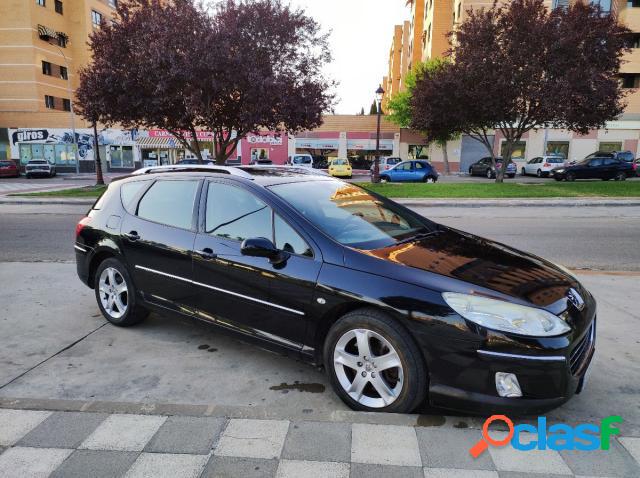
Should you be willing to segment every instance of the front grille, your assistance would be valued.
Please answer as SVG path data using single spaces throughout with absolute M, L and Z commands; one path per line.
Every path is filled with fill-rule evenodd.
M 572 374 L 575 375 L 579 373 L 582 369 L 589 357 L 594 345 L 595 335 L 595 320 L 594 320 L 582 339 L 580 340 L 571 353 L 570 358 L 570 369 Z

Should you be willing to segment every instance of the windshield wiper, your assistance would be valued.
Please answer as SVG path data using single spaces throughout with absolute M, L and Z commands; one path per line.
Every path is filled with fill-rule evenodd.
M 411 242 L 439 234 L 444 231 L 443 230 L 439 228 L 431 231 L 420 233 L 414 235 L 401 240 L 397 240 L 396 244 L 403 244 Z

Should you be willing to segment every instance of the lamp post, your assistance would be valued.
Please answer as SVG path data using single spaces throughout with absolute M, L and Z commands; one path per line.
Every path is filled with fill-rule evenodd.
M 70 77 L 71 71 L 68 60 L 62 49 L 57 45 L 51 42 L 54 38 L 49 35 L 40 35 L 40 38 L 46 41 L 52 46 L 57 48 L 64 59 L 67 72 L 67 88 L 69 96 L 70 108 L 70 121 L 73 139 L 76 174 L 79 174 L 79 153 L 75 125 L 75 115 L 74 115 L 72 86 Z
M 373 174 L 372 182 L 377 183 L 380 181 L 379 174 L 379 160 L 380 156 L 379 153 L 381 112 L 381 104 L 382 98 L 384 94 L 384 90 L 380 84 L 375 93 L 376 97 L 377 109 L 377 119 L 376 142 L 376 146 L 374 163 Z

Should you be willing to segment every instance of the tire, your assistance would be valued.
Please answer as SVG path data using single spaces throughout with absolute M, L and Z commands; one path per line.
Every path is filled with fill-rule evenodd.
M 565 175 L 566 181 L 571 182 L 575 181 L 576 177 L 575 178 L 575 173 L 570 172 Z
M 25 178 L 27 179 L 31 179 L 31 175 L 29 174 L 25 174 Z
M 521 174 L 522 176 L 526 176 L 526 171 L 524 167 L 521 170 Z
M 508 174 L 507 177 L 513 179 L 515 176 L 515 174 Z
M 554 176 L 554 179 L 559 182 L 562 181 L 562 177 L 556 176 Z
M 435 183 L 437 180 L 438 179 L 433 176 L 429 175 L 425 175 L 422 180 L 422 182 L 426 183 L 433 182 Z
M 104 317 L 113 324 L 119 326 L 132 326 L 142 321 L 150 313 L 145 308 L 139 305 L 134 284 L 126 268 L 118 259 L 108 258 L 99 264 L 95 274 L 94 283 L 95 296 L 99 307 Z M 110 292 L 119 299 L 109 299 Z M 125 284 L 124 290 L 116 288 L 122 284 Z M 112 308 L 107 309 L 110 303 Z M 111 284 L 115 279 L 115 285 Z
M 380 176 L 380 182 L 384 183 L 389 182 L 389 177 L 387 176 Z
M 471 166 L 469 169 L 469 175 L 472 176 L 473 176 L 473 169 Z
M 539 178 L 543 177 L 541 176 L 543 175 L 541 170 L 539 168 L 536 173 L 537 177 Z
M 325 368 L 335 392 L 348 406 L 355 410 L 400 413 L 410 413 L 425 400 L 427 393 L 427 370 L 420 351 L 412 338 L 401 324 L 379 311 L 370 309 L 360 309 L 347 314 L 334 323 L 326 337 L 323 349 Z M 378 357 L 395 352 L 395 361 L 398 365 L 381 370 L 380 360 L 376 362 Z M 357 340 L 367 337 L 368 353 L 358 354 Z M 346 391 L 357 381 L 361 386 L 360 391 Z M 376 386 L 385 391 L 384 396 L 378 392 Z M 347 365 L 342 360 L 352 364 L 354 369 Z
M 626 179 L 626 174 L 623 172 L 621 171 L 615 174 L 614 179 L 616 181 L 625 181 Z
M 487 179 L 493 179 L 494 177 L 493 173 L 492 173 L 491 169 L 487 169 L 486 175 Z

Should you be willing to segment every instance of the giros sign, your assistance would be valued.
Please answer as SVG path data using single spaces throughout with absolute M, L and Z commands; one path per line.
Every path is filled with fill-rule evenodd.
M 15 131 L 12 135 L 12 139 L 14 144 L 21 142 L 38 141 L 45 141 L 48 137 L 48 131 L 45 129 L 40 129 L 36 130 L 23 130 Z
M 283 140 L 282 136 L 275 136 L 269 135 L 265 136 L 259 135 L 247 135 L 247 141 L 251 144 L 260 144 L 279 145 L 283 145 Z

